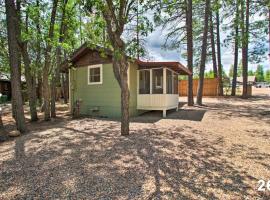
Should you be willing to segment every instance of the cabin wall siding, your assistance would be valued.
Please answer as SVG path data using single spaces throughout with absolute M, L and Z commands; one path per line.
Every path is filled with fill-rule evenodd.
M 80 114 L 84 115 L 93 116 L 107 117 L 112 118 L 121 118 L 121 93 L 120 88 L 117 81 L 114 76 L 112 64 L 111 63 L 107 64 L 102 64 L 103 77 L 102 84 L 88 85 L 88 68 L 87 66 L 76 68 L 71 69 L 70 77 L 71 81 L 71 97 L 70 95 L 72 108 L 76 100 L 82 100 L 80 110 Z M 137 80 L 136 76 L 137 64 L 130 64 L 130 70 L 129 74 L 130 80 L 130 115 L 133 116 L 137 115 Z M 98 112 L 91 111 L 95 108 L 99 108 Z
M 78 68 L 72 69 L 72 74 L 71 78 L 72 84 L 71 89 L 72 87 L 72 92 L 73 98 L 72 96 L 73 105 L 76 100 L 82 100 L 80 109 L 80 113 L 84 115 L 98 116 L 109 117 L 120 117 L 121 112 L 120 101 L 120 88 L 115 78 L 113 73 L 112 64 L 102 64 L 103 71 L 103 83 L 95 85 L 88 85 L 88 71 L 87 73 L 88 68 L 87 66 Z M 97 112 L 92 112 L 93 108 L 97 108 L 100 110 Z

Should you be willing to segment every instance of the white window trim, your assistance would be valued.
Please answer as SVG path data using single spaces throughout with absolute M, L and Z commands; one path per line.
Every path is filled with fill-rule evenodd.
M 92 65 L 88 66 L 87 79 L 88 77 L 88 85 L 93 85 L 102 84 L 103 82 L 103 68 L 102 64 L 97 64 L 99 65 Z M 100 68 L 100 82 L 90 82 L 90 69 L 93 68 Z

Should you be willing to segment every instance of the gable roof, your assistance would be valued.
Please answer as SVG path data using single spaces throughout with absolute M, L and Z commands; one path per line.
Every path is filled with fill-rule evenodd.
M 62 70 L 62 71 L 66 71 L 69 67 L 69 63 L 70 63 L 76 67 L 76 63 L 86 55 L 89 53 L 94 52 L 103 53 L 107 56 L 107 60 L 109 59 L 111 60 L 113 55 L 113 51 L 109 49 L 104 48 L 97 46 L 93 47 L 89 47 L 86 42 L 82 45 L 76 50 L 74 52 L 70 57 L 70 59 L 63 62 L 61 66 Z M 192 74 L 184 65 L 179 62 L 175 61 L 166 62 L 164 61 L 143 61 L 138 59 L 134 59 L 130 58 L 131 62 L 138 64 L 140 70 L 141 69 L 148 69 L 158 67 L 167 67 L 178 73 L 182 75 L 188 75 Z
M 83 56 L 87 54 L 88 52 L 92 50 L 93 52 L 93 50 L 102 53 L 100 52 L 104 52 L 107 56 L 112 56 L 113 52 L 109 49 L 107 48 L 103 48 L 99 46 L 89 47 L 86 42 L 85 43 L 81 45 L 78 49 L 76 49 L 70 57 L 70 61 L 73 62 L 75 62 Z

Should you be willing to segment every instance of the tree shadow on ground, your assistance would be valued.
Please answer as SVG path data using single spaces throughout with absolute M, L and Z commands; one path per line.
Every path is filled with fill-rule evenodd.
M 23 134 L 25 135 L 33 133 L 31 132 L 39 131 L 43 131 L 48 129 L 48 127 L 52 128 L 60 126 L 63 126 L 73 119 L 69 118 L 66 118 L 58 117 L 50 121 L 45 121 L 41 120 L 34 122 L 27 121 L 27 132 Z M 4 128 L 0 129 L 0 142 L 11 141 L 17 138 L 12 137 L 8 137 L 9 133 L 15 130 L 16 130 L 16 126 L 12 119 L 9 122 L 4 125 Z
M 254 122 L 259 121 L 263 121 L 267 123 L 270 123 L 270 98 L 268 97 L 263 97 L 259 96 L 261 97 L 255 97 L 247 99 L 235 98 L 222 99 L 219 101 L 215 103 L 209 102 L 206 103 L 205 109 L 209 111 L 215 111 L 215 116 L 219 119 L 230 119 L 231 117 L 244 118 L 248 118 L 254 121 Z M 261 99 L 262 101 L 263 99 L 265 103 L 261 103 Z M 267 102 L 264 100 L 269 100 L 269 102 Z
M 53 199 L 57 198 L 66 199 L 162 199 L 231 199 L 242 197 L 254 198 L 259 196 L 251 186 L 256 179 L 245 172 L 238 169 L 231 163 L 223 159 L 222 138 L 210 141 L 203 138 L 203 133 L 197 130 L 195 134 L 186 134 L 192 127 L 172 127 L 168 129 L 158 129 L 151 126 L 147 128 L 131 128 L 131 135 L 127 137 L 119 137 L 119 123 L 114 121 L 108 121 L 85 119 L 71 121 L 65 125 L 42 131 L 26 135 L 17 139 L 10 144 L 0 152 L 2 156 L 0 176 L 0 198 L 17 199 Z
M 206 113 L 206 110 L 202 110 L 186 109 L 179 109 L 178 111 L 172 110 L 167 111 L 167 115 L 166 118 L 163 118 L 162 115 L 162 111 L 151 111 L 143 114 L 137 117 L 132 118 L 131 120 L 132 122 L 145 123 L 155 123 L 163 119 L 185 120 L 194 121 L 202 121 L 203 118 L 205 113 Z

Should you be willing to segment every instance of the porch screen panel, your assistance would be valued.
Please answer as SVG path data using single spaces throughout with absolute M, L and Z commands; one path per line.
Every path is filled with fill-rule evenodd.
M 155 94 L 163 94 L 163 70 L 162 68 L 160 69 L 153 69 L 152 74 L 153 72 L 152 79 L 153 80 L 152 87 L 152 93 Z
M 166 80 L 167 84 L 166 82 L 167 90 L 167 94 L 173 94 L 173 75 L 172 71 L 171 71 L 167 69 L 166 76 Z
M 139 72 L 139 94 L 150 94 L 150 71 L 148 70 L 143 70 Z
M 179 75 L 175 74 L 173 76 L 173 84 L 174 82 L 173 87 L 173 92 L 174 94 L 178 94 L 179 93 L 178 90 L 178 76 Z

